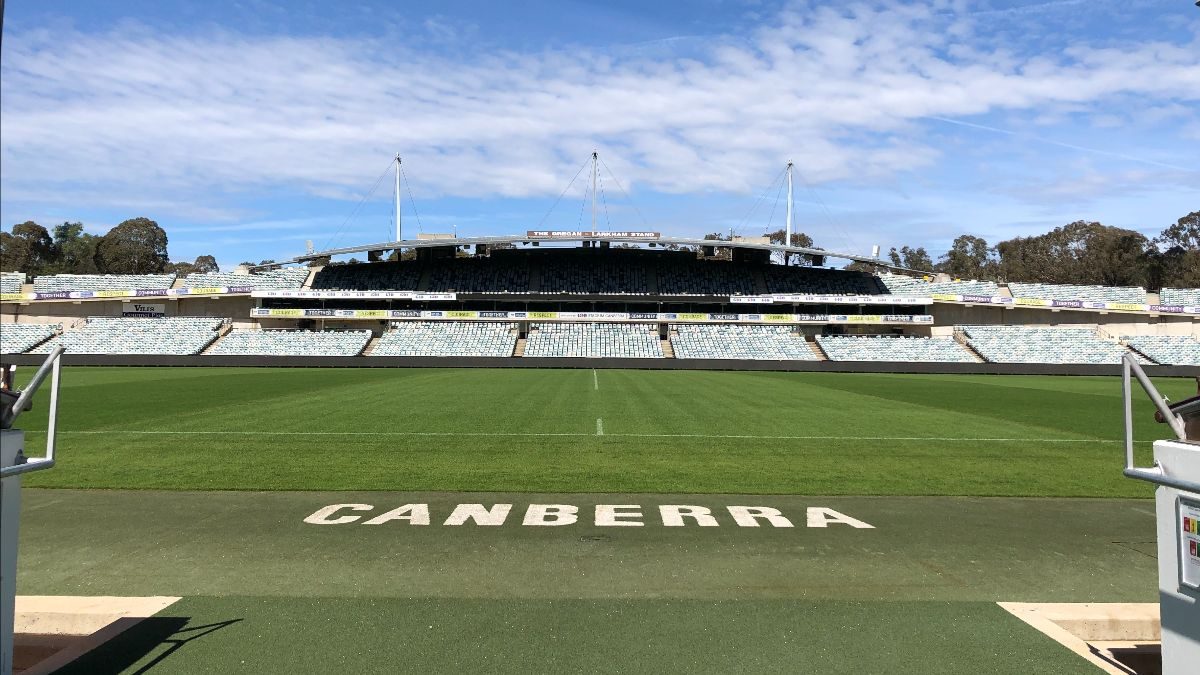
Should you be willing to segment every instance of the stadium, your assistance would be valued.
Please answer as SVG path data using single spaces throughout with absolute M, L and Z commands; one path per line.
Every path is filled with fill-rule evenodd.
M 638 670 L 875 671 L 967 672 L 1154 672 L 1157 637 L 1152 489 L 1120 475 L 1120 374 L 1124 358 L 1139 364 L 1171 401 L 1194 395 L 1200 360 L 1200 290 L 981 282 L 890 271 L 877 259 L 871 272 L 826 268 L 831 253 L 748 240 L 671 239 L 654 232 L 527 232 L 522 236 L 467 239 L 434 237 L 318 252 L 272 266 L 186 275 L 4 275 L 2 350 L 20 388 L 48 355 L 64 350 L 61 399 L 40 403 L 21 420 L 33 446 L 48 438 L 47 408 L 62 407 L 56 470 L 25 475 L 15 664 L 32 672 L 387 671 L 389 658 L 412 671 Z M 1148 462 L 1151 441 L 1164 435 L 1148 400 L 1134 405 L 1137 461 Z M 1117 636 L 1084 631 L 1062 638 L 1063 626 L 1120 625 Z M 1065 613 L 1049 630 L 1038 612 Z M 368 262 L 328 263 L 357 254 Z

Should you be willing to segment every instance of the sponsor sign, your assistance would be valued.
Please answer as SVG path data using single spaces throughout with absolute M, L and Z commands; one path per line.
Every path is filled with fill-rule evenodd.
M 161 317 L 165 316 L 165 304 L 137 303 L 128 303 L 123 305 L 122 317 Z
M 408 503 L 389 508 L 366 504 L 332 504 L 319 508 L 302 519 L 308 525 L 354 525 L 404 527 L 410 526 L 473 527 L 479 526 L 566 527 L 583 524 L 604 527 L 710 528 L 721 527 L 756 528 L 760 530 L 797 528 L 820 529 L 839 527 L 868 530 L 875 529 L 873 525 L 827 507 L 809 507 L 787 511 L 769 506 L 730 505 L 720 508 L 681 504 L 643 505 L 635 504 L 600 504 L 582 507 L 570 504 L 459 503 L 453 509 L 435 510 L 427 503 Z
M 26 299 L 27 294 L 23 293 L 0 293 L 0 301 L 13 301 Z
M 621 238 L 654 239 L 660 238 L 660 232 L 642 231 L 559 231 L 527 230 L 526 237 L 532 239 L 579 239 L 602 238 Z
M 334 317 L 342 319 L 409 319 L 466 321 L 483 320 L 522 320 L 576 322 L 672 322 L 695 323 L 768 323 L 783 324 L 814 323 L 874 323 L 933 324 L 932 315 L 857 315 L 795 314 L 676 313 L 555 312 L 520 312 L 453 310 L 336 310 L 327 309 L 252 308 L 250 316 L 258 318 L 311 318 Z

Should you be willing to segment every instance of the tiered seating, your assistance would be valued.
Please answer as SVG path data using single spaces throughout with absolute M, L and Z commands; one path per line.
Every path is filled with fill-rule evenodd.
M 34 292 L 41 292 L 120 290 L 153 289 L 166 289 L 171 287 L 176 278 L 174 274 L 120 275 L 87 275 L 59 274 L 48 276 L 39 276 L 34 279 Z
M 1181 365 L 1195 365 L 1200 366 L 1200 340 L 1190 336 L 1127 336 L 1122 339 L 1130 346 L 1159 364 Z
M 763 270 L 768 293 L 781 293 L 827 295 L 874 295 L 888 292 L 876 276 L 860 272 L 796 266 L 768 265 Z
M 673 324 L 670 340 L 676 358 L 683 359 L 799 360 L 812 361 L 818 358 L 802 337 L 786 326 L 722 324 Z
M 1052 328 L 1013 326 L 956 326 L 966 334 L 972 347 L 989 362 L 1008 363 L 1079 364 L 1118 364 L 1127 350 L 1123 346 L 1101 339 L 1093 328 L 1058 327 Z
M 528 293 L 530 284 L 528 267 L 506 257 L 465 258 L 436 261 L 431 265 L 428 290 L 434 292 L 480 293 Z
M 572 324 L 534 323 L 528 336 L 524 356 L 529 357 L 578 357 L 664 358 L 661 343 L 654 326 L 631 324 Z
M 185 288 L 197 288 L 220 287 L 232 288 L 249 287 L 256 290 L 277 290 L 300 289 L 310 272 L 307 268 L 280 268 L 251 274 L 225 273 L 219 272 L 190 274 L 183 279 Z
M 691 258 L 673 256 L 662 260 L 657 268 L 658 293 L 665 295 L 754 295 L 759 292 L 754 282 L 755 269 L 762 266 L 753 267 L 737 263 L 718 261 L 702 261 Z
M 0 353 L 7 354 L 23 353 L 53 336 L 58 331 L 58 326 L 51 324 L 21 324 L 5 323 L 0 326 Z
M 0 274 L 0 293 L 7 294 L 16 293 L 20 293 L 25 280 L 25 273 L 17 272 L 4 272 Z
M 1173 305 L 1200 306 L 1200 289 L 1164 288 L 1160 290 L 1160 304 L 1165 305 Z
M 68 353 L 81 354 L 150 354 L 183 355 L 199 353 L 217 337 L 216 330 L 223 324 L 221 319 L 196 317 L 131 318 L 89 317 L 81 328 L 70 330 L 34 349 L 32 353 L 48 353 L 54 344 L 62 344 Z
M 371 330 L 319 331 L 291 330 L 252 330 L 236 329 L 231 331 L 217 343 L 209 353 L 213 355 L 296 356 L 355 356 L 361 353 L 371 338 Z
M 382 336 L 371 352 L 371 356 L 507 357 L 512 355 L 517 339 L 516 324 L 508 323 L 464 322 L 402 322 Z
M 318 290 L 384 290 L 413 291 L 418 289 L 423 267 L 417 261 L 392 261 L 388 262 L 345 264 L 327 265 L 315 275 L 311 288 Z
M 994 282 L 969 280 L 945 282 L 931 282 L 909 276 L 894 274 L 884 274 L 878 278 L 891 294 L 926 297 L 932 294 L 995 296 L 999 294 L 998 286 Z
M 542 293 L 641 295 L 649 293 L 647 263 L 643 260 L 626 260 L 604 256 L 565 256 L 548 258 L 542 269 L 540 288 Z
M 1051 300 L 1109 302 L 1146 304 L 1146 289 L 1138 287 L 1114 287 L 1089 285 L 1028 283 L 1013 282 L 1008 285 L 1014 298 L 1034 298 Z
M 835 361 L 881 361 L 904 362 L 977 362 L 976 358 L 962 345 L 951 338 L 935 338 L 892 336 L 843 336 L 821 335 L 816 338 L 829 359 Z

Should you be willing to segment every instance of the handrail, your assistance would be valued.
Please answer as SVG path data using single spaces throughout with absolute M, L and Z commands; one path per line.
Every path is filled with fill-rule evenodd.
M 1135 467 L 1134 451 L 1131 372 L 1135 377 L 1179 440 L 1188 440 L 1183 419 L 1173 411 L 1145 373 L 1132 354 L 1125 354 L 1122 358 L 1122 384 L 1124 408 L 1125 434 L 1125 465 L 1123 474 L 1127 477 L 1189 492 L 1200 494 L 1200 482 L 1191 481 L 1166 475 L 1162 466 L 1156 461 L 1153 467 Z
M 48 372 L 51 374 L 51 383 L 46 442 L 46 456 L 39 458 L 26 459 L 18 454 L 18 464 L 8 467 L 0 467 L 0 477 L 7 477 L 40 470 L 52 468 L 55 464 L 58 398 L 61 367 L 61 357 L 66 348 L 58 344 L 51 352 L 9 410 L 5 411 L 0 426 L 5 429 L 11 428 L 16 419 L 23 412 L 29 401 L 43 382 Z

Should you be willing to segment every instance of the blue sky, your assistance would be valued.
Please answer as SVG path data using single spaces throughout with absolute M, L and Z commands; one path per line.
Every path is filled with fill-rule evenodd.
M 355 211 L 398 150 L 416 203 L 404 202 L 405 229 L 477 235 L 587 225 L 583 180 L 550 208 L 594 147 L 606 162 L 600 227 L 695 235 L 718 230 L 754 235 L 784 223 L 774 182 L 787 160 L 796 162 L 796 225 L 830 250 L 867 253 L 871 246 L 925 245 L 936 257 L 961 232 L 999 241 L 1086 218 L 1154 234 L 1200 204 L 1200 8 L 1182 0 L 883 3 L 749 2 L 540 2 L 317 3 L 65 2 L 7 2 L 0 71 L 0 223 L 81 221 L 98 233 L 128 217 L 151 216 L 167 229 L 173 260 L 213 253 L 222 264 L 302 254 L 307 239 L 320 248 L 386 240 L 392 230 L 390 177 Z

